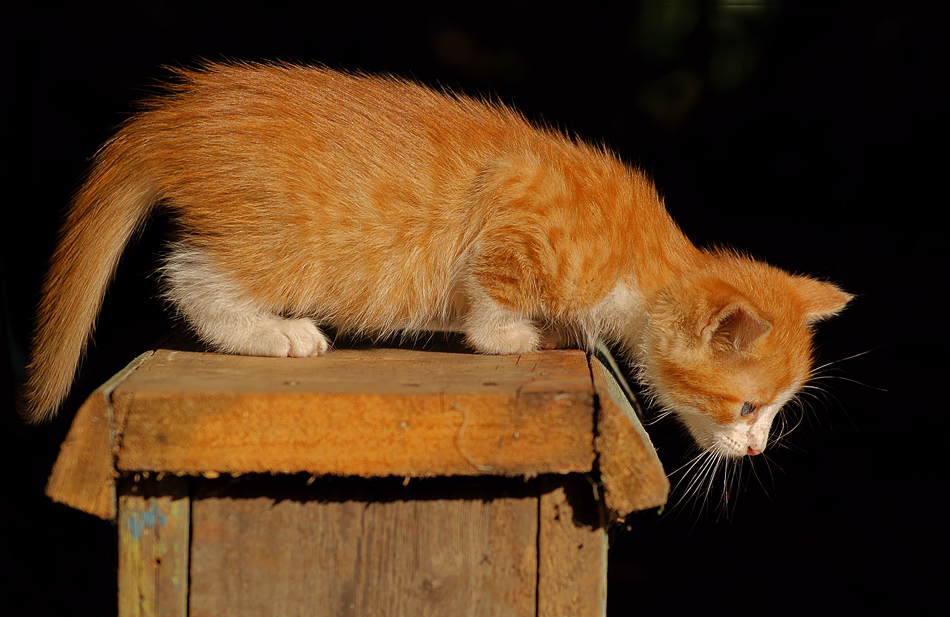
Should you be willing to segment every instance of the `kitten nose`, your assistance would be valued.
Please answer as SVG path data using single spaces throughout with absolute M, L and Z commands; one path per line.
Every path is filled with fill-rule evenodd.
M 747 454 L 752 456 L 757 455 L 762 453 L 762 450 L 757 450 L 750 446 L 748 448 Z

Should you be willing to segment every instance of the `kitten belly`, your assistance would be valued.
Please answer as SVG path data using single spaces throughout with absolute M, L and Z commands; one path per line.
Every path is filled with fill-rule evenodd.
M 411 277 L 353 283 L 358 274 L 342 266 L 335 277 L 322 281 L 289 278 L 287 260 L 272 259 L 260 276 L 253 271 L 222 267 L 221 258 L 189 242 L 174 244 L 163 269 L 167 299 L 204 342 L 223 352 L 261 356 L 300 356 L 322 355 L 331 344 L 319 326 L 331 326 L 341 331 L 387 336 L 401 332 L 450 331 L 465 333 L 467 342 L 478 351 L 496 354 L 533 352 L 540 348 L 590 347 L 610 321 L 627 317 L 629 293 L 622 285 L 597 305 L 588 319 L 569 324 L 538 319 L 495 303 L 465 275 L 462 268 L 452 268 L 455 278 L 429 279 L 418 287 L 396 284 Z

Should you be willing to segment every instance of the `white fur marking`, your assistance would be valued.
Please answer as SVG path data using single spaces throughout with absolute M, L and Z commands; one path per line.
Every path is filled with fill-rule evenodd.
M 539 331 L 524 314 L 504 307 L 492 300 L 484 291 L 472 287 L 469 309 L 464 322 L 464 330 L 468 341 L 474 348 L 483 353 L 494 354 L 513 354 L 530 353 L 538 350 L 541 341 Z
M 311 320 L 303 318 L 291 319 L 279 316 L 258 305 L 232 281 L 213 266 L 208 256 L 198 249 L 185 243 L 178 243 L 172 249 L 163 270 L 168 286 L 166 297 L 205 342 L 224 352 L 251 356 L 302 357 L 324 354 L 329 346 L 328 339 Z

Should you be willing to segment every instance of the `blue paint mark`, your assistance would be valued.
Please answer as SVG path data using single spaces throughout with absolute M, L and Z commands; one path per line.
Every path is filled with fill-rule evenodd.
M 151 528 L 164 527 L 167 521 L 167 515 L 159 511 L 157 501 L 150 498 L 150 509 L 141 511 L 134 511 L 130 513 L 127 519 L 127 527 L 133 540 L 139 541 L 146 527 Z

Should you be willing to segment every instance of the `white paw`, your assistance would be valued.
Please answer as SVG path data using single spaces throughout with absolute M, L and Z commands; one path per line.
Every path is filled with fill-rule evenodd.
M 275 318 L 266 325 L 261 327 L 255 332 L 250 333 L 244 344 L 236 352 L 247 355 L 282 357 L 304 357 L 321 355 L 325 353 L 330 345 L 327 338 L 313 322 L 308 319 L 291 319 Z
M 500 355 L 532 353 L 538 350 L 540 342 L 540 337 L 536 328 L 527 321 L 518 321 L 478 331 L 470 331 L 467 336 L 469 343 L 477 350 L 483 353 Z
M 286 320 L 282 329 L 290 344 L 290 348 L 287 355 L 293 357 L 303 357 L 323 355 L 329 349 L 329 341 L 319 328 L 309 319 Z
M 537 351 L 541 341 L 538 330 L 527 316 L 515 310 L 501 306 L 477 288 L 473 288 L 470 308 L 465 318 L 463 328 L 468 344 L 481 353 L 502 355 L 531 353 Z

